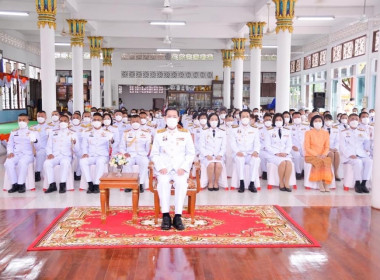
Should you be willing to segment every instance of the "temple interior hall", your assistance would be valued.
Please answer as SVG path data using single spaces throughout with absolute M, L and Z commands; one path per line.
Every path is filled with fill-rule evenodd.
M 155 279 L 159 280 L 216 279 L 304 279 L 371 280 L 380 279 L 380 122 L 375 121 L 376 112 L 380 112 L 380 0 L 16 0 L 0 0 L 0 279 Z M 223 134 L 226 155 L 202 155 L 210 138 L 215 138 L 215 130 Z M 165 171 L 161 154 L 170 154 L 174 165 L 184 153 L 195 156 L 189 167 Z M 125 160 L 124 166 L 142 156 L 138 146 L 148 136 L 144 162 L 136 160 L 128 173 L 114 161 Z M 180 117 L 174 133 L 183 133 L 170 143 L 170 112 Z M 260 149 L 245 153 L 239 152 L 254 133 Z M 163 201 L 170 203 L 170 230 L 163 230 Z M 311 142 L 322 150 L 329 143 L 326 154 L 307 154 L 300 152 Z M 313 125 L 320 120 L 328 141 L 324 144 L 309 134 L 320 131 Z M 186 184 L 183 216 L 177 210 L 179 189 Z M 300 148 L 291 143 L 288 153 L 283 151 L 284 138 L 296 139 L 302 133 Z M 168 177 L 169 202 L 162 195 L 163 176 Z M 250 119 L 249 132 L 244 134 L 243 112 Z M 325 164 L 333 153 L 331 168 L 315 164 L 316 158 Z M 316 170 L 333 179 L 313 180 Z M 70 159 L 52 167 L 47 162 L 56 158 Z M 276 160 L 262 164 L 264 154 L 272 153 Z M 104 139 L 106 156 L 96 148 Z M 332 149 L 332 132 L 337 134 L 337 147 Z M 184 221 L 185 230 L 174 223 L 178 217 Z M 209 181 L 212 176 L 222 176 L 211 187 Z M 215 164 L 215 171 L 208 168 L 209 156 Z M 129 190 L 120 182 L 133 182 Z M 245 161 L 238 168 L 239 157 L 245 157 Z M 300 168 L 294 154 L 301 155 Z M 216 115 L 218 129 L 211 124 Z M 261 166 L 251 163 L 260 157 Z M 182 171 L 188 179 L 178 179 Z M 297 113 L 303 121 L 296 122 Z M 97 134 L 97 122 L 102 133 Z

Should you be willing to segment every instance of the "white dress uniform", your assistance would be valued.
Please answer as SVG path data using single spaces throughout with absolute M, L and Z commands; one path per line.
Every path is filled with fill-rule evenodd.
M 347 124 L 339 123 L 337 126 L 339 129 L 341 131 L 349 128 L 349 125 Z
M 139 176 L 140 184 L 144 184 L 147 178 L 148 174 L 148 168 L 149 162 L 148 155 L 150 150 L 151 140 L 152 138 L 150 132 L 142 129 L 141 130 L 141 126 L 138 130 L 132 129 L 124 132 L 120 142 L 119 151 L 124 154 L 127 153 L 131 156 L 128 159 L 128 163 L 126 166 L 126 172 L 132 172 L 132 167 L 137 164 L 139 167 Z
M 350 128 L 345 130 L 341 131 L 340 136 L 340 153 L 342 160 L 343 164 L 351 164 L 353 167 L 355 181 L 368 180 L 371 178 L 373 161 L 370 157 L 370 139 L 365 130 L 359 128 L 355 129 Z M 353 155 L 358 156 L 355 160 L 349 157 Z
M 155 129 L 161 129 L 165 128 L 166 124 L 164 118 L 160 117 L 157 118 L 156 116 L 153 121 L 155 121 L 157 125 L 157 128 Z
M 209 163 L 214 162 L 219 162 L 224 165 L 226 149 L 226 133 L 223 129 L 216 127 L 214 130 L 212 127 L 204 129 L 200 139 L 200 159 L 203 165 L 207 167 Z M 211 155 L 213 158 L 210 162 L 206 157 Z M 216 159 L 217 156 L 222 156 L 221 160 Z
M 225 130 L 226 134 L 226 147 L 225 160 L 227 177 L 232 177 L 233 167 L 234 169 L 234 162 L 233 164 L 234 159 L 230 141 L 230 136 L 232 133 L 232 131 L 233 129 L 231 125 L 230 127 L 225 124 L 221 124 L 219 127 L 224 130 Z
M 337 149 L 338 152 L 339 150 L 339 139 L 340 131 L 338 127 L 339 126 L 333 126 L 329 127 L 325 126 L 324 129 L 329 132 L 330 148 L 331 149 Z
M 202 126 L 201 125 L 199 126 L 194 127 L 191 133 L 195 136 L 192 137 L 194 137 L 195 155 L 198 156 L 200 155 L 200 143 L 201 135 L 203 132 L 205 127 L 206 129 L 208 125 Z
M 115 121 L 114 121 L 113 125 L 117 127 L 119 131 L 119 141 L 123 135 L 124 131 L 132 129 L 131 128 L 131 126 L 129 122 L 125 123 L 122 121 L 119 122 Z
M 76 132 L 67 128 L 66 129 L 62 129 L 50 131 L 49 134 L 46 149 L 47 156 L 51 154 L 55 157 L 52 159 L 46 159 L 44 166 L 45 173 L 47 178 L 48 184 L 54 183 L 54 168 L 56 165 L 60 165 L 60 177 L 61 175 L 60 183 L 67 183 L 67 177 L 72 160 L 73 152 L 78 149 L 79 151 L 78 138 Z M 72 141 L 74 139 L 76 143 L 73 148 Z
M 114 142 L 112 145 L 112 155 L 114 155 L 121 151 L 119 149 L 121 138 L 121 136 L 120 136 L 118 127 L 115 125 L 111 125 L 113 126 L 104 126 L 104 129 L 107 131 L 111 132 L 113 135 Z
M 35 172 L 41 172 L 43 169 L 43 165 L 45 161 L 46 157 L 46 147 L 48 139 L 48 135 L 51 130 L 46 122 L 42 124 L 38 124 L 29 128 L 38 134 L 38 139 L 39 141 L 34 145 L 36 150 L 36 157 Z
M 51 130 L 55 130 L 60 128 L 60 122 L 58 121 L 54 122 L 50 122 L 47 124 L 48 126 Z
M 298 147 L 298 151 L 291 150 L 291 154 L 293 159 L 293 161 L 295 168 L 296 173 L 301 174 L 303 170 L 304 162 L 304 150 L 303 152 L 304 140 L 305 132 L 309 130 L 310 128 L 309 126 L 302 124 L 294 124 L 289 126 L 290 131 L 291 129 L 292 139 L 292 146 Z
M 275 127 L 275 128 L 271 129 L 267 132 L 264 144 L 265 146 L 265 150 L 270 153 L 270 157 L 268 158 L 268 162 L 272 163 L 278 166 L 285 160 L 291 161 L 292 140 L 291 133 L 290 129 L 283 127 L 279 128 Z M 285 153 L 288 155 L 285 157 L 281 157 L 274 155 L 278 153 Z M 279 137 L 281 132 L 281 138 Z
M 100 181 L 100 177 L 105 173 L 104 166 L 108 163 L 109 157 L 110 140 L 113 136 L 111 132 L 108 131 L 103 128 L 97 129 L 91 128 L 93 129 L 88 130 L 83 133 L 82 145 L 81 147 L 83 156 L 85 153 L 90 157 L 86 158 L 81 158 L 80 163 L 81 168 L 87 182 L 93 182 L 94 185 L 99 185 Z M 90 165 L 96 164 L 96 174 L 94 178 L 91 179 L 90 166 Z
M 195 155 L 195 150 L 191 135 L 186 129 L 179 129 L 177 128 L 173 130 L 167 129 L 158 130 L 155 138 L 153 144 L 151 155 L 152 160 L 154 163 L 158 181 L 157 189 L 159 194 L 162 213 L 168 213 L 170 206 L 170 199 L 171 189 L 170 180 L 174 180 L 175 190 L 175 214 L 182 214 L 183 206 L 187 191 L 189 174 Z M 185 174 L 181 176 L 176 175 L 179 168 L 185 170 Z M 163 169 L 167 169 L 167 174 L 163 175 L 158 172 Z
M 142 123 L 140 129 L 141 129 L 150 133 L 152 138 L 153 139 L 156 133 L 156 130 L 154 126 L 149 122 L 147 122 L 147 123 L 143 125 Z
M 268 158 L 272 156 L 271 155 L 265 148 L 265 143 L 266 133 L 270 130 L 274 128 L 270 127 L 263 126 L 262 128 L 259 128 L 260 142 L 260 148 L 261 146 L 260 153 L 260 167 L 262 172 L 267 172 L 267 166 Z
M 260 153 L 260 138 L 259 131 L 256 127 L 249 125 L 245 126 L 243 125 L 233 127 L 230 138 L 231 146 L 238 176 L 239 176 L 239 180 L 244 180 L 244 168 L 245 164 L 250 164 L 251 175 L 250 182 L 254 182 L 259 170 L 260 164 L 260 157 L 254 157 L 251 155 L 255 152 Z M 236 155 L 238 152 L 242 152 L 244 156 L 243 157 L 239 157 Z
M 33 131 L 28 128 L 21 129 L 19 128 L 11 132 L 7 146 L 7 155 L 13 153 L 14 157 L 6 159 L 4 166 L 11 184 L 18 184 L 20 185 L 25 184 L 28 169 L 28 165 L 33 162 L 34 158 L 34 147 L 32 142 L 38 141 L 38 135 Z M 16 168 L 16 167 L 18 167 L 18 174 Z
M 77 176 L 81 176 L 81 173 L 80 160 L 83 154 L 81 148 L 80 148 L 82 143 L 83 133 L 85 131 L 91 127 L 91 124 L 86 124 L 88 125 L 82 124 L 76 126 L 74 125 L 69 126 L 69 130 L 70 129 L 75 132 L 76 132 L 77 140 L 77 144 L 76 144 L 78 148 L 74 150 L 74 154 L 77 160 L 77 164 L 75 169 L 74 171 Z

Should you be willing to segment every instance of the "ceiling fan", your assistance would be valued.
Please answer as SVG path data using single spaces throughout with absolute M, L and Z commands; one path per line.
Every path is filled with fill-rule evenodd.
M 364 0 L 363 9 L 363 14 L 355 21 L 349 24 L 351 25 L 349 26 L 354 25 L 358 23 L 366 23 L 370 21 L 372 21 L 376 19 L 376 17 L 369 18 L 366 14 L 366 0 Z
M 172 14 L 174 10 L 186 10 L 194 8 L 196 8 L 200 7 L 200 5 L 196 5 L 182 6 L 176 6 L 173 8 L 171 4 L 171 0 L 164 0 L 163 7 L 161 9 L 162 13 L 166 15 L 170 15 Z
M 270 27 L 270 8 L 271 2 L 267 2 L 267 14 L 268 12 L 267 18 L 268 16 L 267 21 L 267 28 L 264 34 L 265 35 L 269 35 L 274 33 L 275 31 L 275 29 L 272 30 Z

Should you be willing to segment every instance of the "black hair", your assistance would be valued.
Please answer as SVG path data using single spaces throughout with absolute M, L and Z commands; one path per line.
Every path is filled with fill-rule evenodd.
M 362 118 L 362 115 L 365 114 L 369 115 L 369 113 L 367 112 L 362 112 L 359 114 L 359 118 Z
M 218 120 L 217 128 L 218 127 L 220 126 L 220 120 L 219 116 L 215 113 L 211 113 L 208 117 L 207 122 L 207 126 L 210 127 L 211 127 L 210 122 L 211 117 L 213 116 L 217 116 Z
M 266 113 L 263 115 L 263 119 L 265 119 L 265 117 L 270 117 L 272 120 L 272 115 L 270 113 Z
M 301 117 L 301 113 L 299 111 L 295 111 L 292 115 L 294 118 L 294 115 L 300 115 Z
M 202 114 L 201 112 L 198 116 L 198 120 L 199 119 L 203 116 L 206 116 L 207 119 L 208 117 L 207 113 L 202 112 Z
M 62 115 L 59 117 L 59 121 L 61 118 L 67 118 L 68 121 L 70 121 L 70 117 L 66 115 Z
M 25 113 L 22 113 L 17 116 L 19 117 L 23 117 L 24 116 L 28 117 L 29 116 Z
M 318 115 L 314 115 L 316 116 L 313 116 L 310 122 L 310 127 L 313 127 L 314 129 L 314 121 L 317 119 L 321 119 L 322 121 L 322 126 L 324 126 L 324 121 L 322 117 L 323 116 Z
M 103 116 L 99 113 L 95 112 L 97 113 L 94 113 L 93 117 L 98 116 L 102 118 L 103 120 Z
M 165 111 L 165 117 L 167 115 L 168 111 L 176 111 L 179 118 L 180 115 L 179 112 L 176 108 L 172 107 L 168 107 Z
M 43 113 L 46 114 L 46 112 L 42 110 L 40 111 L 38 111 L 37 114 L 39 113 Z
M 355 113 L 351 113 L 348 117 L 349 118 L 353 116 L 359 116 Z
M 241 118 L 242 113 L 246 112 L 250 115 L 251 114 L 250 110 L 246 109 L 242 110 L 239 112 L 239 117 Z
M 280 113 L 276 113 L 273 117 L 272 122 L 272 126 L 275 127 L 276 118 L 278 117 L 282 117 L 281 118 L 283 122 L 283 126 L 285 125 L 285 121 L 283 115 Z
M 328 114 L 324 115 L 324 117 L 325 121 L 326 119 L 330 120 L 334 119 L 333 118 L 331 114 Z

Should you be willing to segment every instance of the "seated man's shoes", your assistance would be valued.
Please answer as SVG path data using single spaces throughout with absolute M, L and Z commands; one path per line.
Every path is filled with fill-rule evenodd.
M 95 184 L 93 186 L 93 192 L 91 193 L 100 193 L 99 185 Z
M 60 183 L 59 192 L 60 193 L 66 193 L 66 183 Z
M 20 184 L 19 186 L 18 193 L 25 193 L 26 192 L 26 188 L 25 183 L 24 184 Z
M 243 193 L 245 191 L 245 187 L 244 180 L 240 180 L 240 185 L 238 191 L 239 193 Z
M 35 172 L 35 182 L 37 182 L 41 181 L 41 177 L 40 172 Z
M 248 187 L 249 191 L 256 193 L 257 193 L 257 190 L 254 184 L 254 182 L 250 182 L 249 189 Z
M 132 189 L 125 189 L 124 192 L 128 193 L 132 191 Z
M 13 193 L 18 192 L 19 188 L 19 185 L 17 184 L 13 184 L 11 189 L 7 191 L 9 192 L 7 193 Z
M 262 180 L 267 180 L 267 172 L 262 172 Z
M 162 219 L 161 229 L 164 230 L 170 230 L 172 224 L 171 217 L 169 216 L 164 216 Z
M 55 183 L 51 183 L 48 188 L 45 192 L 46 193 L 51 193 L 57 191 L 56 183 L 54 182 Z
M 173 219 L 173 227 L 176 229 L 181 231 L 185 229 L 185 228 L 182 222 L 181 216 L 175 216 Z
M 366 183 L 363 183 L 362 181 L 361 188 L 362 192 L 365 193 L 369 193 L 369 189 L 366 187 Z
M 140 184 L 139 189 L 140 193 L 143 193 L 144 191 L 143 184 Z
M 355 189 L 355 192 L 359 193 L 363 193 L 362 188 L 362 187 L 359 181 L 356 181 L 354 189 Z
M 88 182 L 88 188 L 87 192 L 88 194 L 93 193 L 94 189 L 94 187 L 93 182 Z

